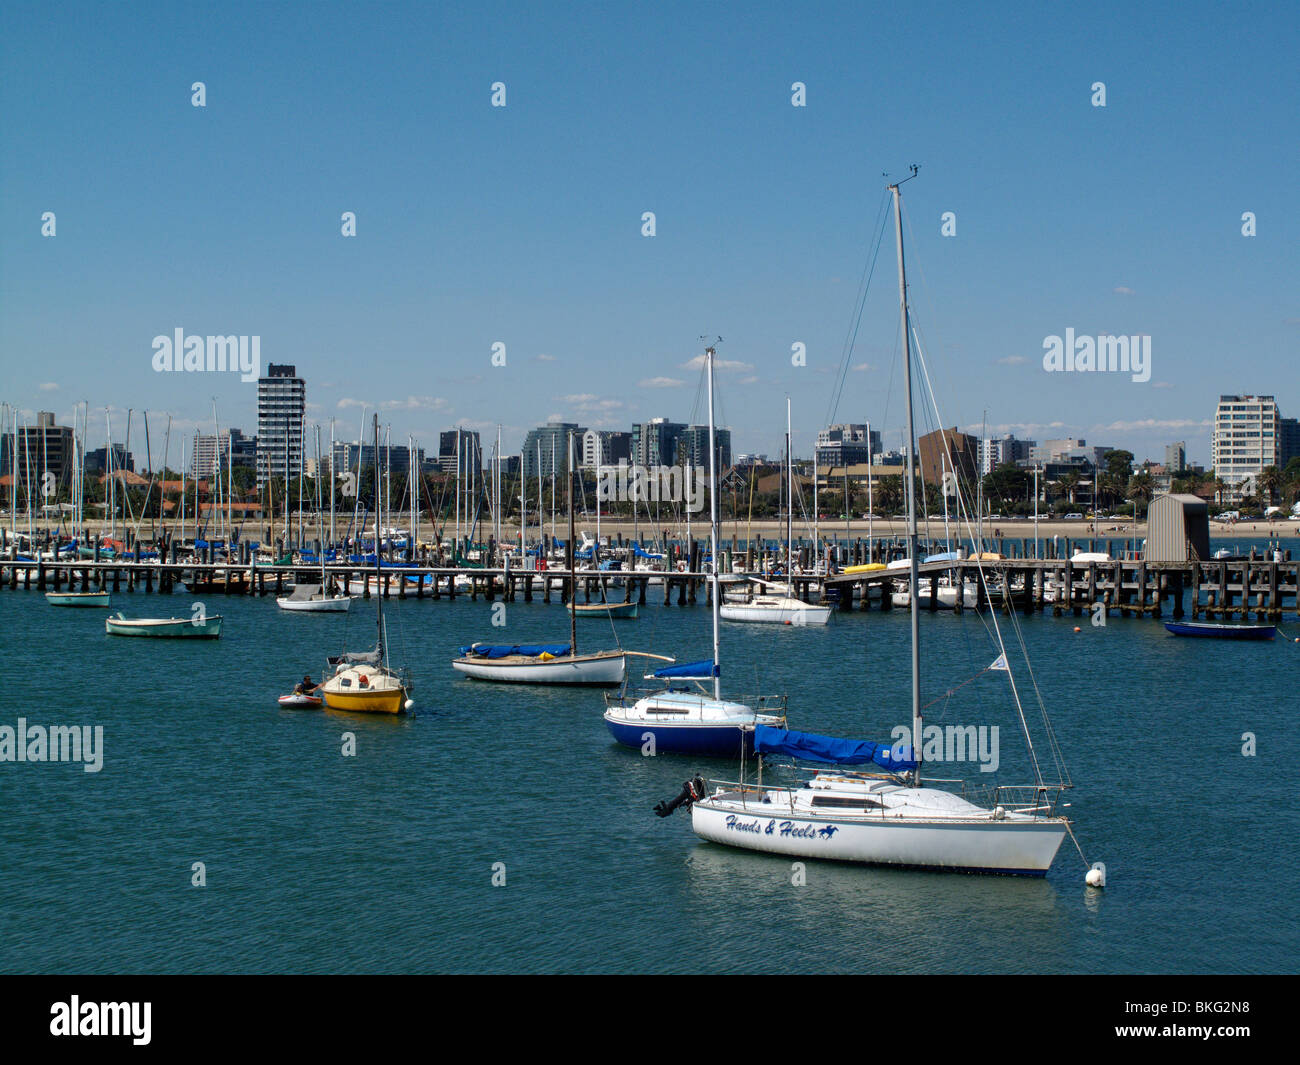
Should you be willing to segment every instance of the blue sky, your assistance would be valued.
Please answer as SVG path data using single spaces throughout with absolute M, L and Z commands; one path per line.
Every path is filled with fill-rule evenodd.
M 154 373 L 152 338 L 173 332 L 260 335 L 263 362 L 294 363 L 308 382 L 309 417 L 354 439 L 367 403 L 394 432 L 435 448 L 437 431 L 460 422 L 504 437 L 507 452 L 550 415 L 615 429 L 652 416 L 698 421 L 698 337 L 722 335 L 721 411 L 738 451 L 780 451 L 787 393 L 794 399 L 797 453 L 806 453 L 828 414 L 888 172 L 922 169 L 905 190 L 911 295 L 944 423 L 1040 438 L 1075 435 L 1161 460 L 1165 442 L 1186 439 L 1191 460 L 1209 462 L 1209 423 L 1220 392 L 1275 393 L 1285 416 L 1300 416 L 1300 280 L 1297 212 L 1300 16 L 1284 5 L 831 5 L 38 4 L 6 3 L 0 26 L 0 401 L 70 417 L 74 402 L 89 399 L 100 434 L 103 407 L 171 415 L 178 430 L 209 424 L 214 397 L 223 423 L 255 429 L 256 386 L 231 375 Z M 872 422 L 897 447 L 903 424 L 892 226 L 873 278 L 836 419 Z M 1066 331 L 1151 335 L 1152 379 L 1045 372 L 1043 339 Z M 357 213 L 357 237 L 341 236 L 341 212 Z M 191 106 L 192 82 L 206 83 L 206 108 Z M 793 82 L 805 82 L 807 107 L 791 106 Z M 41 236 L 43 212 L 56 213 L 57 236 Z M 656 236 L 641 236 L 642 212 L 656 213 Z M 956 214 L 956 236 L 940 235 L 942 213 Z M 490 106 L 495 81 L 506 84 L 506 107 Z M 1256 214 L 1257 236 L 1241 235 L 1244 211 Z M 490 365 L 496 341 L 506 344 L 506 367 Z M 806 345 L 807 366 L 791 365 L 793 343 Z M 1106 107 L 1091 105 L 1096 81 L 1106 84 Z

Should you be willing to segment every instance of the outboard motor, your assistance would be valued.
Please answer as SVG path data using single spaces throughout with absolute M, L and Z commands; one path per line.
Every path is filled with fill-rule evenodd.
M 670 801 L 661 801 L 653 808 L 656 815 L 662 818 L 669 817 L 678 807 L 685 805 L 688 810 L 694 802 L 704 798 L 707 790 L 705 781 L 697 774 L 694 778 L 685 782 L 680 792 Z

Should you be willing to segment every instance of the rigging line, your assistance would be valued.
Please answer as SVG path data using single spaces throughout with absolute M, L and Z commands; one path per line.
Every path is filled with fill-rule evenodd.
M 1021 726 L 1037 782 L 1040 786 L 1043 782 L 1040 762 L 1028 725 L 1015 678 L 1007 658 L 1007 674 Z M 924 392 L 928 395 L 937 420 L 941 423 L 942 419 L 930 377 L 925 352 L 914 328 L 911 333 L 917 340 L 917 356 L 924 383 Z M 958 520 L 960 526 L 964 516 L 967 533 L 974 542 L 974 530 L 958 484 L 957 488 Z M 991 611 L 990 616 L 1001 654 L 1005 656 L 1007 652 L 1000 625 L 995 615 Z M 1058 768 L 1064 767 L 1054 739 L 1054 733 L 1049 729 L 1049 744 L 1054 761 L 1058 761 Z M 1028 653 L 1013 612 L 1011 616 L 1024 658 L 1028 666 Z M 982 580 L 986 580 L 981 559 L 975 558 L 975 562 Z M 1045 718 L 1046 712 L 1034 681 L 1034 688 Z M 907 309 L 907 320 L 911 323 L 910 302 Z M 1032 666 L 1029 673 L 1032 680 Z
M 991 666 L 982 669 L 978 672 L 964 681 L 947 690 L 923 706 L 922 709 L 927 709 L 939 702 L 949 698 L 966 686 L 986 673 L 990 671 Z
M 843 391 L 850 361 L 865 308 L 866 298 L 883 241 L 887 208 L 890 201 L 890 195 L 887 190 L 882 196 L 875 228 L 874 250 L 864 270 L 856 301 L 856 312 L 852 322 L 851 330 L 845 341 L 826 423 L 828 426 L 833 423 Z

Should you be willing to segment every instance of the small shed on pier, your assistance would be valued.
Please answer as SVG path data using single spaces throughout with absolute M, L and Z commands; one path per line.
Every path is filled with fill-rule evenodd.
M 1151 501 L 1148 513 L 1148 532 L 1144 553 L 1147 562 L 1171 562 L 1182 563 L 1195 560 L 1208 560 L 1210 556 L 1207 502 L 1197 496 L 1188 494 L 1156 495 Z

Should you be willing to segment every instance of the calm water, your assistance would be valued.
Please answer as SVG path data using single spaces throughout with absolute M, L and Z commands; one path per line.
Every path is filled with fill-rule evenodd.
M 650 810 L 696 768 L 730 777 L 733 765 L 640 756 L 609 741 L 599 692 L 492 686 L 461 679 L 448 666 L 455 645 L 472 640 L 566 640 L 568 619 L 558 606 L 510 604 L 505 629 L 492 629 L 486 602 L 393 603 L 388 611 L 393 654 L 415 673 L 417 713 L 397 720 L 278 709 L 274 698 L 344 643 L 345 626 L 359 646 L 374 632 L 369 603 L 347 617 L 284 615 L 267 600 L 219 600 L 227 625 L 220 642 L 195 644 L 106 638 L 102 611 L 49 609 L 37 593 L 0 591 L 0 646 L 9 665 L 0 723 L 103 724 L 106 762 L 98 775 L 73 765 L 0 763 L 0 969 L 7 971 L 689 971 L 1124 972 L 1297 970 L 1300 849 L 1294 783 L 1299 645 L 1178 640 L 1151 621 L 1033 617 L 1020 623 L 1075 784 L 1071 810 L 1085 854 L 1108 865 L 1109 887 L 1100 896 L 1084 889 L 1084 865 L 1067 839 L 1045 881 L 887 871 L 809 862 L 806 886 L 792 886 L 790 863 L 698 842 L 682 813 L 661 821 Z M 789 692 L 791 727 L 883 740 L 908 714 L 907 613 L 836 615 L 826 630 L 723 625 L 724 690 Z M 923 617 L 928 701 L 980 671 L 996 653 L 977 615 Z M 929 710 L 929 722 L 1001 725 L 1002 782 L 1029 779 L 1001 674 L 989 674 Z M 708 655 L 708 612 L 703 608 L 650 606 L 616 630 L 624 646 L 691 659 Z M 189 598 L 120 594 L 113 606 L 141 616 L 188 612 Z M 610 622 L 582 622 L 586 646 L 611 645 Z M 193 862 L 206 862 L 207 887 L 190 886 Z M 1257 757 L 1240 754 L 1245 731 L 1257 735 Z M 340 755 L 345 731 L 356 734 L 357 756 Z M 491 886 L 495 862 L 505 863 L 506 886 Z

